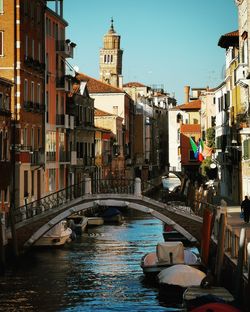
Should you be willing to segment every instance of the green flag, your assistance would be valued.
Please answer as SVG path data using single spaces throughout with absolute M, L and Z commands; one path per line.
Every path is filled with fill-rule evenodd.
M 190 144 L 195 155 L 195 153 L 197 153 L 198 148 L 196 144 L 192 138 L 190 136 Z

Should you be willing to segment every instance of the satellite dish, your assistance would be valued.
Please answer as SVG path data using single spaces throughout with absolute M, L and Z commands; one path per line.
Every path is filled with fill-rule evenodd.
M 215 169 L 217 167 L 215 163 L 211 163 L 210 166 L 211 169 Z
M 73 68 L 76 73 L 80 72 L 79 71 L 79 68 L 76 64 Z

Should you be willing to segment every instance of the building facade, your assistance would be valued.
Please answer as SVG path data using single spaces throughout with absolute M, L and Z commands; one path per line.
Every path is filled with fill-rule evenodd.
M 43 131 L 44 125 L 45 83 L 44 79 L 45 75 L 44 42 L 44 16 L 46 1 L 39 0 L 31 1 L 4 1 L 2 7 L 2 14 L 0 14 L 0 39 L 1 43 L 0 58 L 0 69 L 2 77 L 12 80 L 14 84 L 11 103 L 11 112 L 16 122 L 15 148 L 16 156 L 15 170 L 16 188 L 15 197 L 16 205 L 23 205 L 25 200 L 29 201 L 39 199 L 44 192 L 43 186 L 44 144 L 44 138 Z

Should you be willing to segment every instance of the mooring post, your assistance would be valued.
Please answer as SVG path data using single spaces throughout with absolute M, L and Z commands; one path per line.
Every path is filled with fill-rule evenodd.
M 141 179 L 137 177 L 136 179 L 135 177 L 134 191 L 134 195 L 136 196 L 140 196 L 142 195 L 141 184 Z
M 236 272 L 235 291 L 235 296 L 237 301 L 240 302 L 242 297 L 242 278 L 243 270 L 244 256 L 246 240 L 246 229 L 244 228 L 242 228 L 240 232 L 240 236 L 238 252 L 238 256 Z
M 248 310 L 247 308 L 248 312 L 250 308 L 250 243 L 248 243 L 247 246 L 247 252 L 248 268 L 248 279 L 247 290 L 246 294 L 247 300 L 247 306 Z
M 225 238 L 226 220 L 226 216 L 223 212 L 220 216 L 219 227 L 219 232 L 217 244 L 216 262 L 215 265 L 215 273 L 217 284 L 219 284 L 221 279 L 221 274 L 223 263 L 224 256 L 224 252 L 225 248 L 224 249 Z
M 87 177 L 85 177 L 84 192 L 85 195 L 90 194 L 92 194 L 91 187 L 91 178 Z

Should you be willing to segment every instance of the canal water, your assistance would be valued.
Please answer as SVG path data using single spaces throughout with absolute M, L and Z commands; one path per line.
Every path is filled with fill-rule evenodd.
M 158 291 L 157 286 L 145 280 L 140 264 L 141 257 L 146 253 L 154 250 L 157 242 L 163 241 L 162 232 L 163 226 L 159 220 L 145 217 L 145 214 L 131 213 L 130 211 L 122 225 L 107 225 L 91 228 L 80 238 L 59 249 L 46 249 L 33 251 L 26 256 L 15 269 L 8 269 L 5 276 L 0 277 L 0 311 L 21 311 L 39 311 L 43 312 L 54 311 L 68 312 L 89 311 L 174 311 L 176 310 L 165 306 L 158 300 Z

